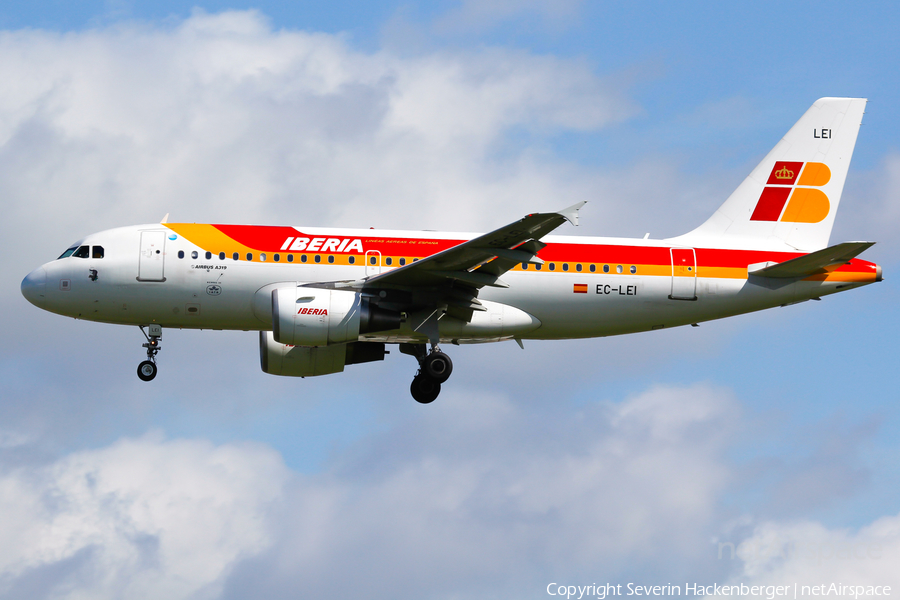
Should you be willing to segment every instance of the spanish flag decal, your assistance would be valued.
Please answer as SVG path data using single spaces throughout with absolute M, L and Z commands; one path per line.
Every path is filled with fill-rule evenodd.
M 573 293 L 583 293 L 587 294 L 588 288 L 587 284 L 574 284 Z
M 820 188 L 830 182 L 831 172 L 825 163 L 777 161 L 772 170 L 750 219 L 752 221 L 774 221 L 800 223 L 818 223 L 825 219 L 830 211 L 830 202 L 827 196 Z

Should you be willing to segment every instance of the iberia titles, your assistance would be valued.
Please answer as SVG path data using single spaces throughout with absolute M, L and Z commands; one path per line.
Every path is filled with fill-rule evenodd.
M 304 237 L 288 237 L 282 245 L 280 250 L 298 252 L 304 251 L 309 252 L 338 253 L 351 252 L 364 253 L 363 245 L 361 240 L 357 238 L 334 238 L 316 237 L 312 238 Z

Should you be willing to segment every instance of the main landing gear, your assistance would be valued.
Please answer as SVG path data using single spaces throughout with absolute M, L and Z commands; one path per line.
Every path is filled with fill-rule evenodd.
M 441 392 L 441 384 L 448 379 L 452 372 L 452 362 L 449 356 L 439 350 L 438 345 L 433 345 L 430 353 L 426 354 L 425 344 L 400 344 L 400 351 L 413 356 L 418 360 L 420 367 L 411 384 L 410 390 L 413 397 L 418 403 L 427 404 L 433 402 Z
M 159 342 L 162 336 L 162 329 L 160 325 L 148 325 L 148 332 L 144 332 L 144 326 L 139 326 L 147 341 L 141 346 L 147 349 L 147 359 L 139 364 L 137 370 L 138 377 L 143 381 L 150 381 L 156 377 L 158 370 L 156 363 L 156 355 L 161 348 Z

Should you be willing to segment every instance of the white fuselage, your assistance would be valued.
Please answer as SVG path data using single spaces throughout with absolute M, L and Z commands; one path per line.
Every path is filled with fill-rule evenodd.
M 689 324 L 811 299 L 877 281 L 881 273 L 874 264 L 854 258 L 849 267 L 824 277 L 785 281 L 748 277 L 748 264 L 765 262 L 767 251 L 695 247 L 693 268 L 677 274 L 677 265 L 647 256 L 674 256 L 671 248 L 685 248 L 683 241 L 547 236 L 544 255 L 559 258 L 536 270 L 534 265 L 509 271 L 503 277 L 509 288 L 485 287 L 477 296 L 489 309 L 476 327 L 450 318 L 441 322 L 441 341 L 472 342 L 506 339 L 554 339 L 608 336 Z M 241 330 L 272 330 L 271 288 L 284 284 L 358 281 L 393 268 L 381 251 L 376 265 L 369 264 L 367 246 L 351 250 L 359 259 L 348 265 L 346 255 L 334 263 L 327 262 L 336 253 L 296 252 L 309 258 L 286 261 L 290 252 L 269 252 L 264 263 L 258 254 L 248 261 L 244 253 L 196 244 L 165 224 L 115 228 L 79 240 L 75 247 L 102 247 L 102 257 L 67 256 L 50 262 L 32 272 L 23 283 L 23 295 L 42 309 L 75 318 L 110 323 L 140 325 L 158 324 L 166 328 L 199 328 Z M 422 240 L 456 241 L 472 239 L 472 234 L 359 230 L 305 229 L 304 233 L 324 238 L 376 239 L 383 244 L 393 239 L 416 240 L 420 248 L 431 248 Z M 360 340 L 421 341 L 422 337 L 405 321 L 398 330 L 360 335 Z M 513 307 L 535 319 L 518 327 L 507 312 L 507 328 L 497 307 Z M 431 254 L 425 250 L 404 260 L 420 259 Z M 147 232 L 156 232 L 156 245 L 148 244 Z M 705 265 L 703 255 L 720 257 Z M 689 290 L 678 298 L 678 287 Z M 784 251 L 768 253 L 784 258 Z

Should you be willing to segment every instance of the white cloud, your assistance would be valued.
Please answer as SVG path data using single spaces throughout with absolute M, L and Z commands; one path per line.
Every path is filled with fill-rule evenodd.
M 185 440 L 167 441 L 155 436 L 123 440 L 101 449 L 75 452 L 41 467 L 0 467 L 0 585 L 11 596 L 175 598 L 345 596 L 365 590 L 367 597 L 481 598 L 537 595 L 551 580 L 578 581 L 606 578 L 616 583 L 651 574 L 658 579 L 759 583 L 809 580 L 834 563 L 847 570 L 834 572 L 850 582 L 858 562 L 809 564 L 800 556 L 774 560 L 768 539 L 803 550 L 798 544 L 880 544 L 882 558 L 863 563 L 872 573 L 858 580 L 883 581 L 894 564 L 896 519 L 885 519 L 857 533 L 828 529 L 818 524 L 749 516 L 723 528 L 733 510 L 727 498 L 745 488 L 766 495 L 766 483 L 793 468 L 770 463 L 764 474 L 740 466 L 732 456 L 742 443 L 764 444 L 729 391 L 701 384 L 685 387 L 657 386 L 618 403 L 598 399 L 584 403 L 520 401 L 464 385 L 450 387 L 428 411 L 414 410 L 382 415 L 383 427 L 336 451 L 319 473 L 301 474 L 287 470 L 278 455 L 266 446 Z M 841 448 L 857 443 L 856 427 Z M 736 558 L 728 557 L 728 542 L 736 543 Z
M 527 409 L 502 396 L 452 394 L 423 416 L 369 440 L 331 467 L 329 476 L 304 478 L 293 491 L 284 521 L 288 535 L 264 558 L 237 569 L 231 583 L 273 597 L 286 597 L 296 588 L 311 596 L 345 596 L 364 588 L 368 596 L 379 598 L 419 597 L 426 592 L 440 598 L 503 597 L 503 590 L 526 596 L 537 595 L 554 577 L 583 575 L 587 577 L 613 576 L 641 563 L 644 570 L 664 572 L 689 557 L 707 556 L 709 527 L 716 513 L 717 500 L 730 477 L 719 456 L 737 417 L 737 407 L 727 392 L 703 386 L 656 388 L 617 405 L 602 403 L 567 412 Z
M 479 597 L 511 588 L 527 591 L 546 585 L 545 577 L 588 572 L 600 563 L 619 573 L 635 559 L 664 569 L 672 557 L 706 554 L 709 525 L 730 475 L 719 457 L 737 417 L 737 405 L 727 392 L 703 386 L 684 388 L 655 388 L 620 404 L 598 403 L 574 412 L 539 413 L 499 396 L 458 394 L 417 417 L 367 439 L 338 458 L 323 475 L 290 474 L 276 454 L 266 447 L 183 440 L 167 441 L 155 436 L 120 441 L 102 449 L 76 452 L 41 468 L 5 470 L 0 477 L 0 584 L 11 594 L 31 590 L 33 596 L 112 598 L 241 597 L 249 589 L 264 597 L 344 597 L 364 585 L 368 597 L 421 597 L 417 590 L 435 590 L 440 597 Z
M 732 580 L 746 584 L 787 585 L 812 585 L 891 586 L 893 595 L 900 587 L 900 575 L 895 567 L 900 559 L 900 516 L 886 516 L 858 529 L 829 528 L 815 521 L 803 520 L 792 522 L 767 522 L 759 524 L 751 535 L 736 545 L 719 544 L 723 560 L 736 562 L 741 565 L 741 573 Z
M 17 217 L 26 223 L 35 209 L 51 209 L 75 221 L 111 225 L 161 217 L 167 211 L 177 220 L 261 221 L 324 224 L 348 220 L 358 225 L 433 227 L 440 223 L 471 228 L 558 203 L 552 196 L 571 188 L 546 161 L 523 160 L 529 148 L 506 149 L 507 157 L 496 154 L 510 128 L 592 131 L 627 117 L 634 110 L 617 89 L 605 83 L 582 62 L 501 50 L 431 54 L 407 59 L 387 52 L 364 53 L 350 48 L 340 36 L 292 31 L 273 31 L 262 16 L 252 11 L 195 15 L 171 29 L 126 25 L 63 35 L 36 30 L 0 33 L 0 76 L 9 83 L 0 93 L 0 166 L 4 197 L 19 207 Z
M 277 454 L 255 444 L 214 446 L 202 441 L 164 441 L 153 435 L 139 439 L 122 441 L 103 449 L 73 453 L 49 466 L 34 470 L 15 469 L 0 476 L 0 503 L 4 516 L 0 524 L 0 585 L 9 594 L 35 585 L 33 574 L 44 574 L 40 595 L 69 598 L 164 598 L 214 597 L 229 569 L 238 561 L 268 548 L 273 535 L 266 517 L 268 504 L 280 498 L 288 473 Z M 58 568 L 69 564 L 70 570 Z

